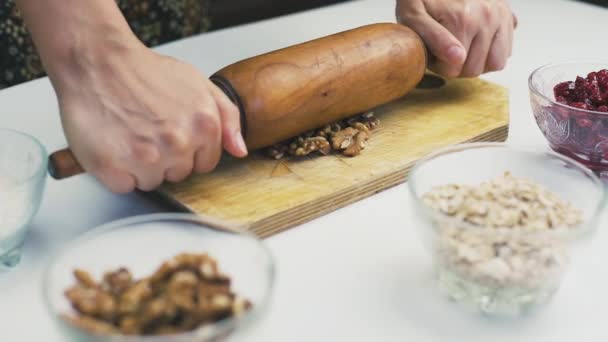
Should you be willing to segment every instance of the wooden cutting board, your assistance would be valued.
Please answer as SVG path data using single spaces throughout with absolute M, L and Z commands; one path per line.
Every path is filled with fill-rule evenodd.
M 260 154 L 253 154 L 245 160 L 224 159 L 212 174 L 198 175 L 178 184 L 166 184 L 161 187 L 157 195 L 184 210 L 244 225 L 258 236 L 267 237 L 325 214 L 406 181 L 410 169 L 417 160 L 438 148 L 460 143 L 479 141 L 505 141 L 508 134 L 509 117 L 508 112 L 508 93 L 505 88 L 479 79 L 455 79 L 438 89 L 415 90 L 403 98 L 373 110 L 380 121 L 379 127 L 374 131 L 367 147 L 360 156 L 352 158 L 337 155 L 312 157 L 301 160 L 272 160 Z

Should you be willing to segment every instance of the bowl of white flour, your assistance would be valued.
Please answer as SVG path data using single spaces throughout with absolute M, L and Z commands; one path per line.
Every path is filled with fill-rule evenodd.
M 47 154 L 46 149 L 36 138 L 24 133 L 8 129 L 0 129 L 0 268 L 16 266 L 20 262 L 21 250 L 30 222 L 39 209 L 46 182 Z

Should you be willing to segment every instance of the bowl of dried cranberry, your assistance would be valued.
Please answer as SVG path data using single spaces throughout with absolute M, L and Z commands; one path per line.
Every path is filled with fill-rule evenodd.
M 553 150 L 580 162 L 598 174 L 603 175 L 608 175 L 608 61 L 604 62 L 568 62 L 545 65 L 533 71 L 529 78 L 530 101 L 537 124 L 548 141 Z

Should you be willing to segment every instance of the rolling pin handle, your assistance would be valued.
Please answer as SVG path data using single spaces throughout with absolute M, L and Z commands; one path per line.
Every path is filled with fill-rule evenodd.
M 48 171 L 51 176 L 55 179 L 59 180 L 71 177 L 85 172 L 73 154 L 70 149 L 63 149 L 53 153 L 49 156 L 48 165 Z

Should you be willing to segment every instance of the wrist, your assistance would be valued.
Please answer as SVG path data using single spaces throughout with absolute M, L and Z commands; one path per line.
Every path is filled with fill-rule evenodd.
M 116 56 L 124 55 L 126 51 L 143 45 L 131 30 L 126 20 L 114 0 L 46 0 L 42 2 L 35 0 L 16 0 L 19 6 L 33 39 L 46 71 L 54 86 L 59 85 L 79 74 L 104 63 Z
M 62 45 L 50 52 L 50 56 L 45 59 L 49 63 L 45 66 L 50 79 L 54 85 L 61 86 L 75 78 L 81 78 L 88 74 L 95 73 L 99 70 L 107 70 L 118 61 L 122 60 L 133 51 L 144 46 L 131 31 L 128 27 L 123 28 L 107 26 L 99 29 L 90 28 L 72 35 Z

